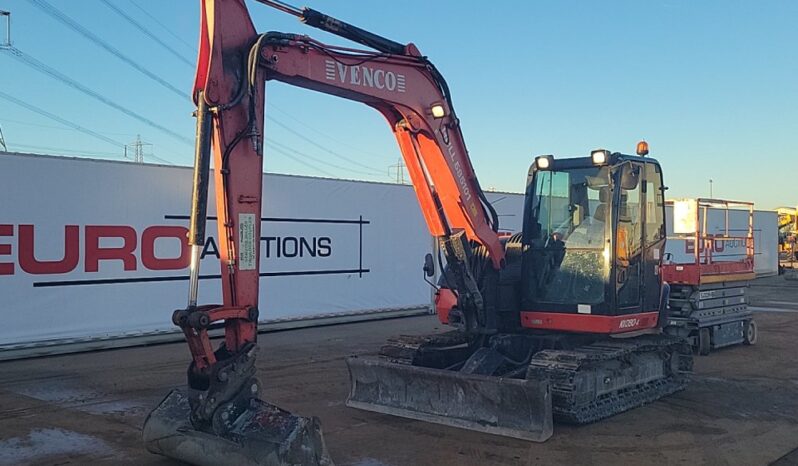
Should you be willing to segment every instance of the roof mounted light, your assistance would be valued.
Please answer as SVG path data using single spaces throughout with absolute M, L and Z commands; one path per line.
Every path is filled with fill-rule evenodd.
M 443 106 L 439 104 L 436 104 L 431 107 L 431 112 L 433 117 L 437 119 L 442 118 L 445 116 L 445 111 Z
M 551 168 L 553 157 L 552 155 L 542 155 L 535 158 L 535 165 L 538 170 L 547 170 Z
M 609 159 L 610 154 L 609 150 L 599 149 L 591 151 L 591 157 L 593 164 L 598 165 L 602 165 L 607 163 Z
M 641 156 L 645 156 L 649 154 L 649 148 L 648 144 L 645 140 L 641 140 L 641 141 L 637 143 L 636 151 L 637 155 Z

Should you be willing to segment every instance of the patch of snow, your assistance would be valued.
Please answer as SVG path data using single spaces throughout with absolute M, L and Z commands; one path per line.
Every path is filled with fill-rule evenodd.
M 368 458 L 363 458 L 354 463 L 353 462 L 353 466 L 390 466 L 376 459 L 366 457 Z
M 17 465 L 48 457 L 63 456 L 73 454 L 86 454 L 116 457 L 115 451 L 101 439 L 72 431 L 55 428 L 34 429 L 25 437 L 16 437 L 0 441 L 0 465 Z
M 35 384 L 15 388 L 13 391 L 19 394 L 40 400 L 56 403 L 61 406 L 75 409 L 92 414 L 119 414 L 138 413 L 146 411 L 146 406 L 142 403 L 129 400 L 111 400 L 104 394 L 94 390 L 60 384 Z

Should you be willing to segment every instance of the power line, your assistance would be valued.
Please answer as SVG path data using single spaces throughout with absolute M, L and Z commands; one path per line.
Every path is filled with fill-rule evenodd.
M 0 98 L 1 98 L 34 112 L 65 125 L 110 144 L 123 149 L 125 144 L 102 135 L 89 129 L 83 127 L 72 122 L 57 116 L 42 109 L 20 100 L 12 96 L 0 91 Z
M 363 164 L 357 161 L 336 152 L 314 141 L 297 131 L 292 129 L 283 123 L 268 115 L 265 117 L 270 120 L 275 124 L 295 135 L 301 139 L 327 153 L 333 156 L 374 172 L 382 172 L 382 170 Z
M 74 129 L 61 127 L 62 126 L 46 125 L 12 119 L 9 119 L 3 116 L 0 116 L 0 121 L 8 123 L 11 123 L 28 126 L 52 129 L 67 131 L 75 131 Z M 122 136 L 136 136 L 132 133 L 123 133 L 103 132 L 99 134 Z
M 107 0 L 101 0 L 105 5 L 116 13 L 144 34 L 146 35 L 159 44 L 181 61 L 190 67 L 194 67 L 193 63 L 159 38 L 143 25 L 134 19 L 118 7 Z
M 181 136 L 162 126 L 124 107 L 97 93 L 35 59 L 25 54 L 20 50 L 14 47 L 5 49 L 10 51 L 14 57 L 37 70 L 43 72 L 60 81 L 126 114 L 160 130 L 178 139 L 187 144 L 191 144 L 190 140 Z M 385 174 L 377 170 L 351 160 L 327 149 L 326 151 L 358 165 L 365 166 L 372 171 L 364 171 L 335 164 L 299 151 L 277 141 L 269 139 L 265 141 L 286 156 L 286 152 L 291 152 L 296 155 L 290 157 L 294 160 L 299 160 L 295 157 L 303 157 L 314 161 L 346 172 L 355 173 L 371 176 L 381 176 Z M 310 139 L 303 137 L 297 132 L 276 120 L 271 119 L 277 124 L 297 135 L 317 147 L 324 148 Z M 316 169 L 326 175 L 336 177 L 329 172 L 312 165 Z
M 44 0 L 28 0 L 46 13 L 69 27 L 104 49 L 127 63 L 131 66 L 181 97 L 185 97 L 185 94 L 161 78 L 152 73 L 122 53 L 51 5 Z M 381 173 L 381 170 L 359 162 L 336 152 L 310 139 L 298 131 L 292 129 L 283 123 L 267 115 L 270 120 L 303 140 L 335 157 L 376 173 Z M 117 13 L 124 14 L 123 12 L 105 0 L 102 1 Z M 153 33 L 149 32 L 150 37 L 155 38 Z M 141 7 L 133 3 L 137 7 L 143 11 Z M 190 141 L 183 138 L 184 143 Z M 136 21 L 127 16 L 132 22 Z
M 172 31 L 169 27 L 160 22 L 155 16 L 151 14 L 145 9 L 133 0 L 129 0 L 130 3 L 148 17 L 155 23 L 160 26 L 168 33 L 187 47 L 195 53 L 197 53 L 197 49 L 195 46 L 188 43 L 183 39 Z
M 56 147 L 15 143 L 10 145 L 16 148 L 31 149 L 39 151 L 43 151 L 54 152 L 63 155 L 63 153 L 69 153 L 96 156 L 120 157 L 119 154 L 110 153 L 108 152 L 72 149 L 68 149 Z
M 323 174 L 331 178 L 337 178 L 337 176 L 332 173 L 318 167 L 312 164 L 292 155 L 286 151 L 280 149 L 276 147 L 271 148 L 281 154 L 296 162 L 306 166 Z
M 191 62 L 182 55 L 159 38 L 155 34 L 140 23 L 132 18 L 118 7 L 114 5 L 108 0 L 100 0 L 109 8 L 121 16 L 142 32 L 152 39 L 157 42 L 182 61 L 188 65 L 193 66 Z M 278 111 L 288 118 L 296 122 L 309 129 L 315 133 L 325 137 L 330 140 L 353 149 L 357 149 L 353 146 L 343 141 L 339 140 L 316 129 L 285 111 L 272 105 L 273 109 Z M 175 37 L 179 39 L 168 27 L 161 23 L 140 6 L 131 0 L 129 2 L 148 16 L 154 21 Z M 327 163 L 335 168 L 348 170 L 341 167 Z M 363 174 L 368 174 L 373 175 L 374 173 L 357 172 Z M 367 166 L 353 162 L 359 165 L 366 167 Z
M 291 152 L 298 156 L 312 160 L 330 167 L 348 172 L 371 176 L 382 176 L 386 173 L 370 172 L 347 168 L 324 160 L 292 148 L 273 139 L 267 139 L 265 141 L 267 145 L 271 145 L 273 149 L 276 148 Z
M 184 93 L 130 58 L 44 0 L 28 0 L 46 13 L 125 62 L 132 67 L 181 97 L 185 97 Z M 13 55 L 30 66 L 55 78 L 120 111 L 176 138 L 187 144 L 192 144 L 192 141 L 118 104 L 86 87 L 14 48 L 8 47 Z M 359 162 L 334 151 L 316 142 L 272 117 L 267 115 L 271 121 L 312 145 L 335 157 L 370 171 L 366 172 L 342 167 L 310 156 L 283 145 L 282 153 L 289 150 L 306 158 L 311 158 L 320 163 L 342 170 L 374 176 L 383 174 L 382 170 Z M 183 62 L 192 65 L 180 53 L 160 39 L 150 30 L 119 8 L 106 0 L 102 0 L 105 5 L 118 14 L 146 35 L 164 47 Z M 134 1 L 130 0 L 131 4 L 182 43 L 195 50 L 167 27 Z M 282 110 L 277 110 L 318 134 L 343 145 L 352 146 L 313 128 Z M 330 172 L 323 172 L 331 176 Z M 316 170 L 323 171 L 314 166 Z
M 315 128 L 284 110 L 279 107 L 267 102 L 268 106 L 270 110 L 275 110 L 291 120 L 301 125 L 315 133 L 329 140 L 364 154 L 379 157 L 383 156 L 376 154 L 364 150 L 342 140 L 336 138 L 326 133 Z
M 14 47 L 9 47 L 1 49 L 10 52 L 12 56 L 36 70 L 46 74 L 103 103 L 137 120 L 189 145 L 193 145 L 193 141 L 129 109 L 96 92 L 39 61 Z
M 45 125 L 0 117 L 0 121 L 7 123 L 12 123 L 35 127 L 68 131 L 78 131 L 72 128 L 65 128 L 60 126 L 50 125 Z M 104 155 L 112 155 L 107 153 L 97 151 L 75 150 L 59 148 L 54 148 L 42 146 L 36 146 L 20 144 L 12 144 L 15 146 L 22 146 L 37 149 L 41 149 L 55 151 L 82 153 L 87 155 L 91 154 Z M 164 164 L 174 165 L 174 163 L 151 153 L 146 155 L 146 157 L 154 159 Z M 135 136 L 130 133 L 112 133 L 104 132 L 98 134 L 110 135 Z
M 157 156 L 152 153 L 148 153 L 145 157 L 153 159 L 158 161 L 164 164 L 171 165 L 175 165 L 175 163 Z
M 135 69 L 180 97 L 185 98 L 187 94 L 153 73 L 112 46 L 70 18 L 62 12 L 51 5 L 44 0 L 28 0 L 49 15 L 85 37 L 89 40 L 125 62 Z
M 96 157 L 109 157 L 120 158 L 119 154 L 98 151 L 94 151 L 79 149 L 68 149 L 60 147 L 42 146 L 38 145 L 20 144 L 16 143 L 10 145 L 16 148 L 31 149 L 41 152 L 42 151 L 53 153 L 55 155 L 64 155 L 65 153 L 69 153 L 77 155 Z M 165 164 L 174 166 L 175 165 L 171 162 L 148 153 L 147 157 L 155 159 Z

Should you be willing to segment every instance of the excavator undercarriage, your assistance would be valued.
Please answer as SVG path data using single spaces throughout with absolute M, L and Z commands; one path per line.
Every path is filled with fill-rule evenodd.
M 692 368 L 692 350 L 682 339 L 661 335 L 647 335 L 630 339 L 586 336 L 497 334 L 490 337 L 485 346 L 473 347 L 462 332 L 453 332 L 422 336 L 403 336 L 389 340 L 377 356 L 353 356 L 347 360 L 352 387 L 346 404 L 351 407 L 538 442 L 545 441 L 553 434 L 553 421 L 575 424 L 587 424 L 650 403 L 685 388 Z

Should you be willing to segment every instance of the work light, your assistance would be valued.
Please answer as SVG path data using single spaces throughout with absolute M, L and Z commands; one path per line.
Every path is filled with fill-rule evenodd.
M 553 155 L 542 155 L 535 158 L 535 163 L 536 167 L 540 170 L 546 170 L 550 168 L 552 163 Z
M 599 149 L 591 152 L 592 162 L 596 165 L 602 165 L 607 163 L 610 153 L 608 150 Z

